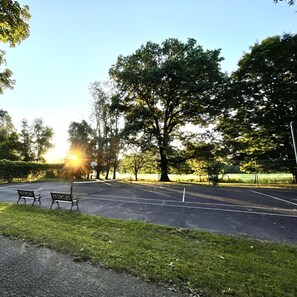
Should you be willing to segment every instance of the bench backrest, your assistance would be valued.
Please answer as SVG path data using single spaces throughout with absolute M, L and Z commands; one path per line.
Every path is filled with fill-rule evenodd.
M 24 197 L 22 196 L 27 197 L 35 197 L 34 192 L 35 191 L 25 190 L 18 190 L 19 197 Z
M 64 193 L 52 193 L 51 191 L 51 196 L 53 200 L 57 200 L 72 201 L 73 199 L 73 198 L 72 194 Z

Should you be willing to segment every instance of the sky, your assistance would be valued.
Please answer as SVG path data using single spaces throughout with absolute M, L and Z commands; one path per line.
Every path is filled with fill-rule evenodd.
M 96 81 L 104 81 L 108 79 L 108 71 L 119 55 L 130 55 L 148 41 L 161 43 L 168 38 L 176 38 L 183 42 L 192 37 L 206 50 L 221 49 L 221 56 L 225 58 L 221 65 L 222 70 L 230 73 L 237 69 L 237 64 L 244 52 L 249 52 L 249 47 L 270 36 L 287 33 L 296 34 L 297 28 L 297 5 L 291 7 L 286 3 L 274 4 L 273 0 L 83 0 L 18 0 L 21 5 L 29 5 L 31 14 L 30 27 L 30 36 L 19 45 L 12 49 L 1 42 L 0 48 L 6 51 L 7 67 L 12 70 L 16 84 L 13 90 L 6 90 L 0 97 L 0 109 L 8 111 L 16 128 L 19 128 L 21 120 L 25 118 L 31 123 L 35 118 L 41 117 L 46 125 L 53 128 L 54 132 L 53 144 L 56 146 L 48 152 L 47 157 L 48 162 L 62 161 L 69 147 L 67 130 L 71 121 L 79 121 L 85 120 L 90 123 L 91 103 L 92 99 L 89 90 L 90 84 Z

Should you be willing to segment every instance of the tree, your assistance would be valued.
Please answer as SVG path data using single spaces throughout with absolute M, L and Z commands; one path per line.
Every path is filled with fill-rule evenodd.
M 18 44 L 29 36 L 30 31 L 29 30 L 29 18 L 30 20 L 29 6 L 25 5 L 22 8 L 17 1 L 7 0 L 0 0 L 0 41 L 5 43 L 9 43 L 11 47 L 13 47 Z
M 295 4 L 295 0 L 274 0 L 274 3 L 284 2 L 282 1 L 288 2 L 288 3 L 290 6 Z
M 119 104 L 125 116 L 125 132 L 131 136 L 142 134 L 142 139 L 159 150 L 160 159 L 161 181 L 169 181 L 168 172 L 171 151 L 173 152 L 173 141 L 178 139 L 182 132 L 182 128 L 188 123 L 208 125 L 210 116 L 214 115 L 218 94 L 226 76 L 220 70 L 220 63 L 222 59 L 220 55 L 220 50 L 203 50 L 201 46 L 197 45 L 195 39 L 189 39 L 185 44 L 175 39 L 167 39 L 160 45 L 150 42 L 144 45 L 133 54 L 125 57 L 119 56 L 116 63 L 110 70 L 110 75 L 115 82 L 121 94 L 121 98 Z
M 20 155 L 24 161 L 45 162 L 44 155 L 53 145 L 51 142 L 53 135 L 53 129 L 47 126 L 45 126 L 43 121 L 40 117 L 33 120 L 32 125 L 29 125 L 27 120 L 23 119 L 21 124 L 20 139 Z
M 123 159 L 121 161 L 121 166 L 120 164 L 121 171 L 122 171 L 126 173 L 133 173 L 135 177 L 135 181 L 139 180 L 138 179 L 138 174 L 141 168 L 145 165 L 146 159 L 146 155 L 145 153 L 135 152 L 130 154 L 124 155 Z
M 70 123 L 68 131 L 69 136 L 70 148 L 73 149 L 79 149 L 84 150 L 89 157 L 91 159 L 93 151 L 93 130 L 89 124 L 84 120 L 83 119 L 80 123 L 78 122 L 74 122 L 74 121 Z
M 97 164 L 96 168 L 97 174 L 97 178 L 100 178 L 100 173 L 104 168 L 106 172 L 105 179 L 108 179 L 110 168 L 113 167 L 113 177 L 115 180 L 117 168 L 119 163 L 119 152 L 121 147 L 120 126 L 119 128 L 120 115 L 118 107 L 118 96 L 114 89 L 113 85 L 109 82 L 101 83 L 103 82 L 95 82 L 89 87 L 93 98 L 92 115 L 95 125 L 94 132 L 96 147 Z
M 0 0 L 0 41 L 8 44 L 13 47 L 18 44 L 29 36 L 29 21 L 30 17 L 29 8 L 26 4 L 22 8 L 17 1 L 7 0 Z M 12 88 L 14 84 L 14 80 L 11 79 L 13 73 L 8 69 L 4 69 L 0 74 L 0 94 L 3 94 L 3 90 L 6 88 Z M 7 63 L 4 58 L 5 52 L 0 49 L 0 66 Z
M 33 139 L 33 149 L 35 157 L 35 161 L 40 162 L 45 162 L 44 155 L 53 145 L 51 142 L 51 140 L 53 136 L 53 129 L 47 126 L 44 126 L 43 120 L 40 118 L 36 118 L 38 119 L 34 119 L 32 126 L 33 134 L 34 138 Z
M 34 153 L 32 150 L 32 133 L 29 125 L 27 120 L 25 119 L 24 118 L 21 122 L 21 130 L 19 134 L 19 139 L 21 144 L 20 149 L 20 154 L 22 158 L 23 161 L 27 162 L 35 160 Z
M 90 168 L 90 164 L 94 153 L 94 149 L 93 130 L 89 124 L 84 120 L 80 122 L 71 122 L 68 131 L 69 137 L 68 139 L 70 143 L 70 150 L 69 155 L 66 160 L 66 168 L 68 167 L 70 170 L 72 175 L 76 175 L 76 178 L 80 178 L 83 174 L 87 174 Z
M 296 98 L 297 90 L 297 35 L 286 34 L 282 36 L 275 36 L 267 38 L 260 43 L 253 45 L 250 52 L 243 55 L 238 64 L 238 70 L 232 74 L 232 80 L 230 97 L 228 102 L 229 106 L 222 115 L 219 129 L 223 131 L 225 142 L 229 148 L 233 148 L 233 153 L 237 159 L 242 160 L 247 158 L 256 160 L 271 159 L 289 160 L 294 158 L 290 128 L 290 122 L 297 119 L 297 102 Z M 293 174 L 293 168 L 290 168 Z
M 135 177 L 135 181 L 139 180 L 138 179 L 138 174 L 141 173 L 157 173 L 157 169 L 155 160 L 154 155 L 151 151 L 144 150 L 139 146 L 134 145 L 136 144 L 129 144 L 128 151 L 123 157 L 120 162 L 120 172 L 124 173 L 128 173 L 132 174 L 133 173 Z
M 213 183 L 214 185 L 218 184 L 220 180 L 218 176 L 224 174 L 224 169 L 226 164 L 223 162 L 226 157 L 226 153 L 220 142 L 214 139 L 209 138 L 207 143 L 200 139 L 197 141 L 193 140 L 187 144 L 187 150 L 192 152 L 191 155 L 196 156 L 188 161 L 188 162 L 192 168 L 200 177 L 200 181 L 202 181 L 201 176 L 206 173 L 208 177 L 208 181 Z
M 5 159 L 14 161 L 15 160 L 19 160 L 20 158 L 18 151 L 19 151 L 20 145 L 18 138 L 18 134 L 15 129 L 10 116 L 9 116 L 8 112 L 1 109 L 0 112 L 0 159 Z

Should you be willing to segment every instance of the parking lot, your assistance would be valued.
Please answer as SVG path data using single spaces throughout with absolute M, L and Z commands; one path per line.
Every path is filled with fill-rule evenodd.
M 190 185 L 179 185 L 168 183 L 147 184 L 133 183 L 93 181 L 91 182 L 73 183 L 73 195 L 79 197 L 79 211 L 84 213 L 128 220 L 135 220 L 185 228 L 197 228 L 203 230 L 225 234 L 255 238 L 275 241 L 297 243 L 297 191 L 281 189 L 241 188 L 221 187 Z M 18 198 L 17 189 L 32 190 L 42 194 L 41 207 L 49 208 L 51 204 L 50 192 L 70 193 L 71 182 L 32 182 L 34 183 L 4 184 L 0 186 L 0 202 L 16 202 Z M 60 208 L 68 211 L 70 207 L 68 203 L 63 203 Z M 25 203 L 21 200 L 20 204 Z

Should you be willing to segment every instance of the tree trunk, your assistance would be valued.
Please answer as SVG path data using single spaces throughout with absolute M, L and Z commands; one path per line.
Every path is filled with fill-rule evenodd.
M 168 162 L 167 158 L 164 153 L 164 151 L 161 147 L 160 151 L 161 163 L 160 162 L 161 172 L 160 181 L 165 182 L 169 182 L 170 180 L 168 176 Z
M 109 174 L 110 166 L 108 165 L 106 169 L 105 181 L 106 180 L 110 179 L 109 178 Z
M 117 166 L 118 165 L 114 164 L 113 169 L 113 180 L 117 179 L 116 178 L 116 174 Z

